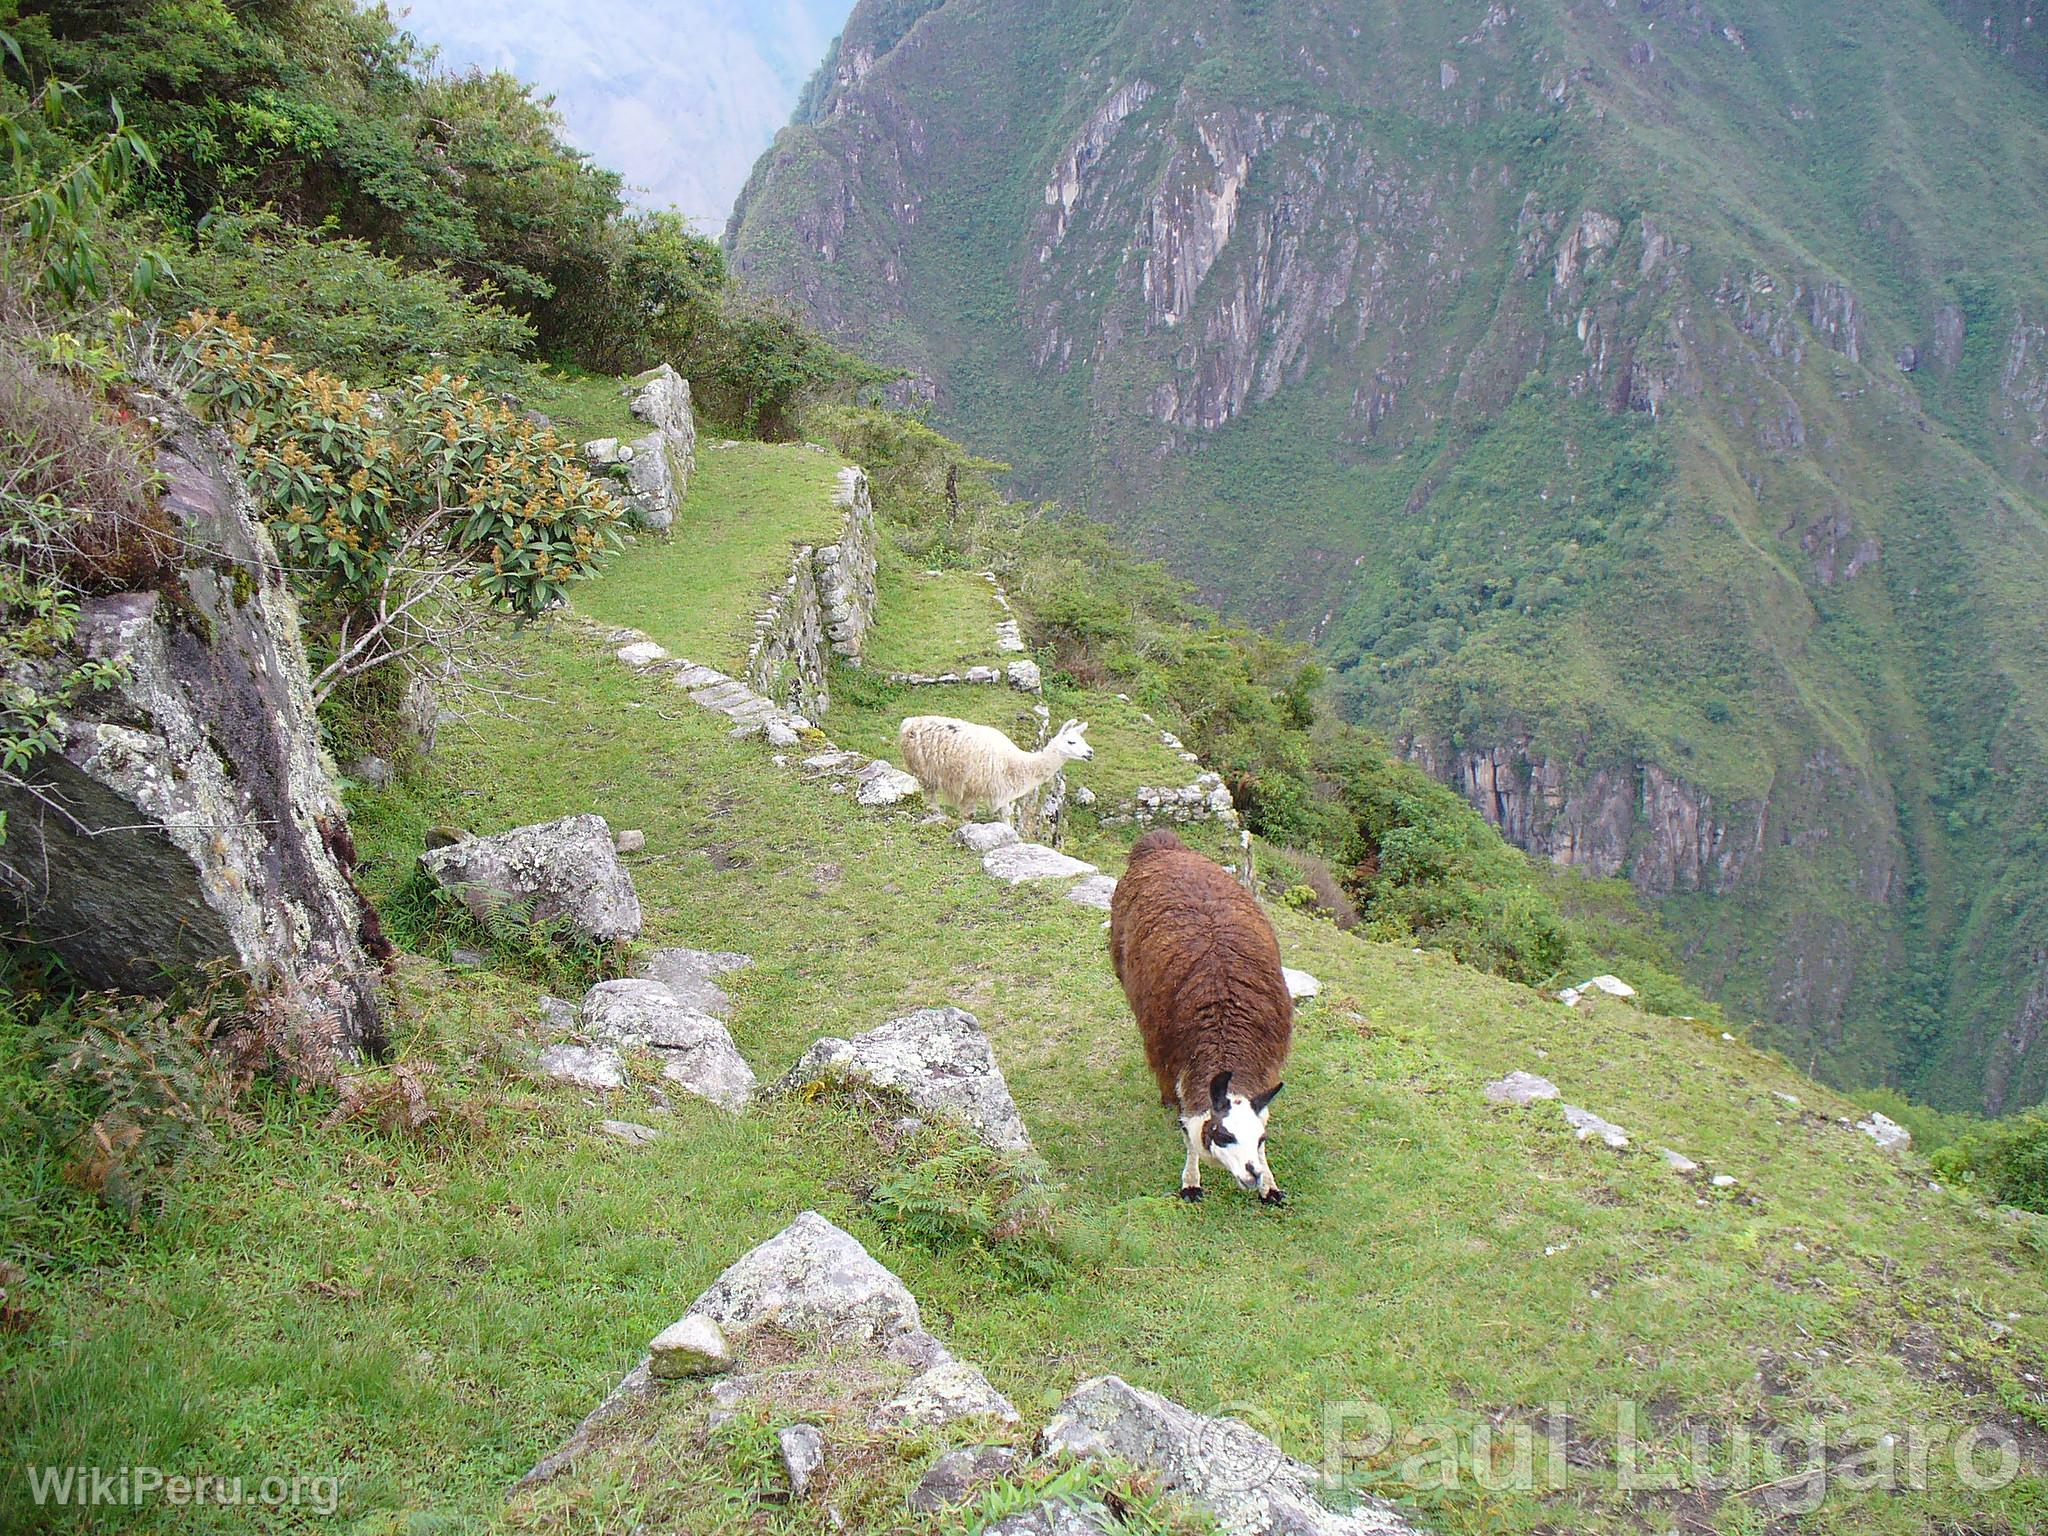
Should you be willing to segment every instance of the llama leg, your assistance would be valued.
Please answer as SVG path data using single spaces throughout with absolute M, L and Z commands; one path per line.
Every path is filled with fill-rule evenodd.
M 1180 1191 L 1181 1199 L 1197 1202 L 1203 1198 L 1200 1167 L 1200 1136 L 1205 1117 L 1197 1117 L 1192 1120 L 1183 1119 L 1181 1123 L 1186 1144 L 1186 1153 Z

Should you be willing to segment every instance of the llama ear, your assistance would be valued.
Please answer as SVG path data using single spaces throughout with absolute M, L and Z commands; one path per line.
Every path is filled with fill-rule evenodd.
M 1233 1073 L 1226 1071 L 1217 1074 L 1212 1080 L 1210 1088 L 1213 1113 L 1220 1117 L 1227 1113 L 1229 1089 Z
M 1284 1083 L 1276 1083 L 1269 1091 L 1250 1100 L 1250 1107 L 1254 1112 L 1263 1114 L 1273 1099 L 1278 1096 L 1284 1087 Z

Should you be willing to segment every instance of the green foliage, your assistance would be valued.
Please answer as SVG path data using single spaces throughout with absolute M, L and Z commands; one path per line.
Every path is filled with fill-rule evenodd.
M 0 1255 L 66 1263 L 86 1262 L 96 1253 L 91 1217 L 72 1208 L 70 1191 L 99 1203 L 121 1224 L 132 1227 L 161 1206 L 175 1183 L 201 1159 L 218 1150 L 214 1130 L 235 1098 L 235 1072 L 212 1045 L 221 1009 L 213 991 L 179 999 L 138 999 L 73 992 L 11 950 L 0 961 L 8 985 L 0 994 L 0 1133 L 13 1169 L 41 1193 L 29 1206 L 6 1209 Z
M 753 436 L 776 442 L 794 436 L 796 412 L 828 392 L 881 382 L 891 375 L 826 342 L 792 308 L 782 302 L 729 293 L 701 345 L 678 362 L 689 365 L 695 391 L 710 416 Z
M 579 996 L 596 982 L 622 974 L 624 957 L 620 947 L 596 943 L 577 932 L 565 919 L 537 919 L 533 902 L 508 898 L 488 903 L 481 918 L 470 909 L 461 892 L 444 887 L 424 871 L 416 869 L 381 908 L 384 934 L 401 949 L 452 963 L 459 948 L 476 948 L 489 956 L 494 969 L 532 981 L 555 992 Z
M 1967 1186 L 1997 1204 L 2048 1215 L 2048 1114 L 2032 1112 L 1962 1131 L 1953 1141 L 1933 1151 L 1929 1161 L 1947 1181 Z
M 868 1199 L 872 1215 L 928 1248 L 989 1265 L 1009 1283 L 1034 1286 L 1050 1285 L 1064 1274 L 1069 1260 L 1070 1223 L 1062 1209 L 1059 1187 L 1048 1182 L 1045 1167 L 1033 1157 L 996 1151 L 955 1127 L 945 1126 L 936 1135 L 937 1146 L 911 1164 L 879 1178 Z
M 588 471 L 572 448 L 507 406 L 438 371 L 412 378 L 372 398 L 329 374 L 297 368 L 235 320 L 198 312 L 180 327 L 197 373 L 197 391 L 227 423 L 281 550 L 303 582 L 320 597 L 345 603 L 371 601 L 385 589 L 394 565 L 409 545 L 428 537 L 490 566 L 477 583 L 490 601 L 526 615 L 562 602 L 568 584 L 586 575 L 619 542 L 624 515 L 612 493 Z
M 256 334 L 271 339 L 301 366 L 326 370 L 357 384 L 377 385 L 439 367 L 490 382 L 517 382 L 525 373 L 518 359 L 531 343 L 533 329 L 523 318 L 500 305 L 489 287 L 471 292 L 444 269 L 411 269 L 360 241 L 291 224 L 271 209 L 240 214 L 220 212 L 201 222 L 190 250 L 179 259 L 179 283 L 163 297 L 184 312 L 196 307 L 233 315 Z
M 44 336 L 0 328 L 0 678 L 0 775 L 20 775 L 35 757 L 58 745 L 58 717 L 78 696 L 115 678 L 109 664 L 65 658 L 83 595 L 122 589 L 161 572 L 168 546 L 142 449 L 127 426 L 109 419 L 97 395 L 110 371 L 96 350 L 68 333 Z
M 24 97 L 15 87 L 15 77 L 30 79 L 29 65 L 15 36 L 0 30 L 0 144 L 9 159 L 9 173 L 0 183 L 0 238 L 0 280 L 51 290 L 67 305 L 105 297 L 113 286 L 100 229 L 107 206 L 139 175 L 157 164 L 148 140 L 128 125 L 117 99 L 108 99 L 105 128 L 74 145 L 63 138 L 81 93 L 71 84 L 48 78 Z M 168 271 L 155 252 L 143 251 L 128 274 L 129 287 L 145 297 Z

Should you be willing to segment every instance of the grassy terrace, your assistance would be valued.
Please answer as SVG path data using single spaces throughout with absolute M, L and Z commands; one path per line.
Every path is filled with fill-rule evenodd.
M 531 984 L 412 960 L 402 970 L 401 1053 L 433 1070 L 447 1116 L 422 1140 L 321 1123 L 319 1106 L 282 1101 L 189 1185 L 132 1260 L 33 1297 L 47 1325 L 0 1339 L 6 1420 L 19 1461 L 307 1467 L 345 1473 L 345 1530 L 491 1527 L 509 1481 L 560 1438 L 729 1258 L 811 1205 L 846 1225 L 907 1279 L 936 1327 L 1034 1418 L 1084 1375 L 1112 1369 L 1197 1403 L 1250 1402 L 1294 1451 L 1318 1454 L 1327 1399 L 1378 1401 L 1403 1425 L 1567 1407 L 1587 1448 L 1612 1432 L 1615 1397 L 1656 1405 L 1648 1433 L 1668 1450 L 1681 1413 L 1745 1423 L 2022 1421 L 2041 1412 L 2016 1371 L 2046 1344 L 2036 1259 L 2015 1229 L 1976 1214 L 1829 1118 L 1846 1109 L 1771 1057 L 1615 1004 L 1579 1014 L 1430 954 L 1369 945 L 1287 912 L 1275 914 L 1287 958 L 1324 978 L 1326 996 L 1303 1014 L 1272 1155 L 1296 1202 L 1280 1213 L 1225 1196 L 1193 1208 L 1173 1198 L 1179 1155 L 1101 948 L 1100 917 L 1041 889 L 1000 889 L 938 830 L 807 786 L 566 626 L 539 626 L 521 641 L 524 704 L 450 735 L 425 776 L 356 804 L 370 889 L 391 896 L 430 824 L 455 820 L 482 831 L 591 808 L 649 835 L 633 866 L 653 942 L 744 948 L 758 963 L 736 979 L 735 1040 L 766 1082 L 823 1032 L 854 1032 L 914 1006 L 954 1001 L 981 1017 L 1065 1198 L 1071 1255 L 1050 1284 L 1019 1283 L 975 1248 L 925 1249 L 869 1215 L 864 1193 L 899 1153 L 848 1103 L 780 1100 L 736 1121 L 688 1098 L 662 1116 L 637 1086 L 606 1101 L 524 1079 L 516 1062 L 541 1032 Z M 653 1482 L 598 1477 L 573 1521 L 536 1518 L 535 1529 L 715 1528 L 717 1462 L 678 1448 Z M 1977 1508 L 2023 1521 L 2040 1484 L 1976 1496 L 1936 1457 L 1929 1493 L 1844 1495 L 1850 1530 L 1892 1532 Z M 1639 1138 L 1626 1156 L 1575 1142 L 1552 1107 L 1488 1109 L 1479 1084 L 1511 1067 L 1538 1068 Z M 247 1516 L 216 1511 L 35 1512 L 15 1480 L 0 1480 L 0 1529 L 248 1529 Z M 1531 1494 L 1478 1494 L 1468 1482 L 1424 1511 L 1441 1531 L 1528 1531 L 1560 1513 Z M 1636 1529 L 1633 1500 L 1588 1486 L 1562 1508 L 1572 1529 Z M 918 1468 L 897 1465 L 845 1497 L 913 1530 L 894 1501 Z M 1728 1191 L 1676 1177 L 1655 1154 L 1668 1143 L 1740 1181 Z M 607 1114 L 661 1124 L 660 1142 L 628 1151 L 593 1134 Z M 788 1530 L 825 1529 L 816 1506 L 787 1513 Z M 1350 1469 L 1384 1478 L 1386 1456 Z
M 833 497 L 840 460 L 798 446 L 703 442 L 688 492 L 667 537 L 646 539 L 630 556 L 613 561 L 606 574 L 577 590 L 575 607 L 602 622 L 641 629 L 678 655 L 729 670 L 744 665 L 759 602 L 787 579 L 793 548 L 804 543 L 836 539 L 844 514 Z
M 524 405 L 547 415 L 563 435 L 582 442 L 605 437 L 639 437 L 649 430 L 629 411 L 624 383 L 616 377 L 586 373 L 578 369 L 541 365 L 522 397 Z
M 945 673 L 977 665 L 1001 666 L 1008 659 L 998 649 L 994 626 L 1006 616 L 995 602 L 991 585 L 978 573 L 959 571 L 931 572 L 915 568 L 893 549 L 888 549 L 879 564 L 877 604 L 879 621 L 864 648 L 865 665 L 879 672 Z

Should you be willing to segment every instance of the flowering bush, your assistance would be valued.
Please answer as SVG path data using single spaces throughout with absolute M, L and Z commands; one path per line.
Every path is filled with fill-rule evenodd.
M 227 427 L 280 550 L 317 596 L 343 602 L 370 600 L 389 588 L 394 565 L 429 544 L 475 561 L 480 589 L 493 602 L 521 614 L 536 614 L 562 599 L 567 584 L 589 574 L 618 543 L 625 517 L 617 498 L 584 466 L 574 447 L 458 377 L 432 371 L 373 394 L 316 369 L 303 370 L 231 316 L 200 310 L 178 325 L 197 373 L 196 394 Z

